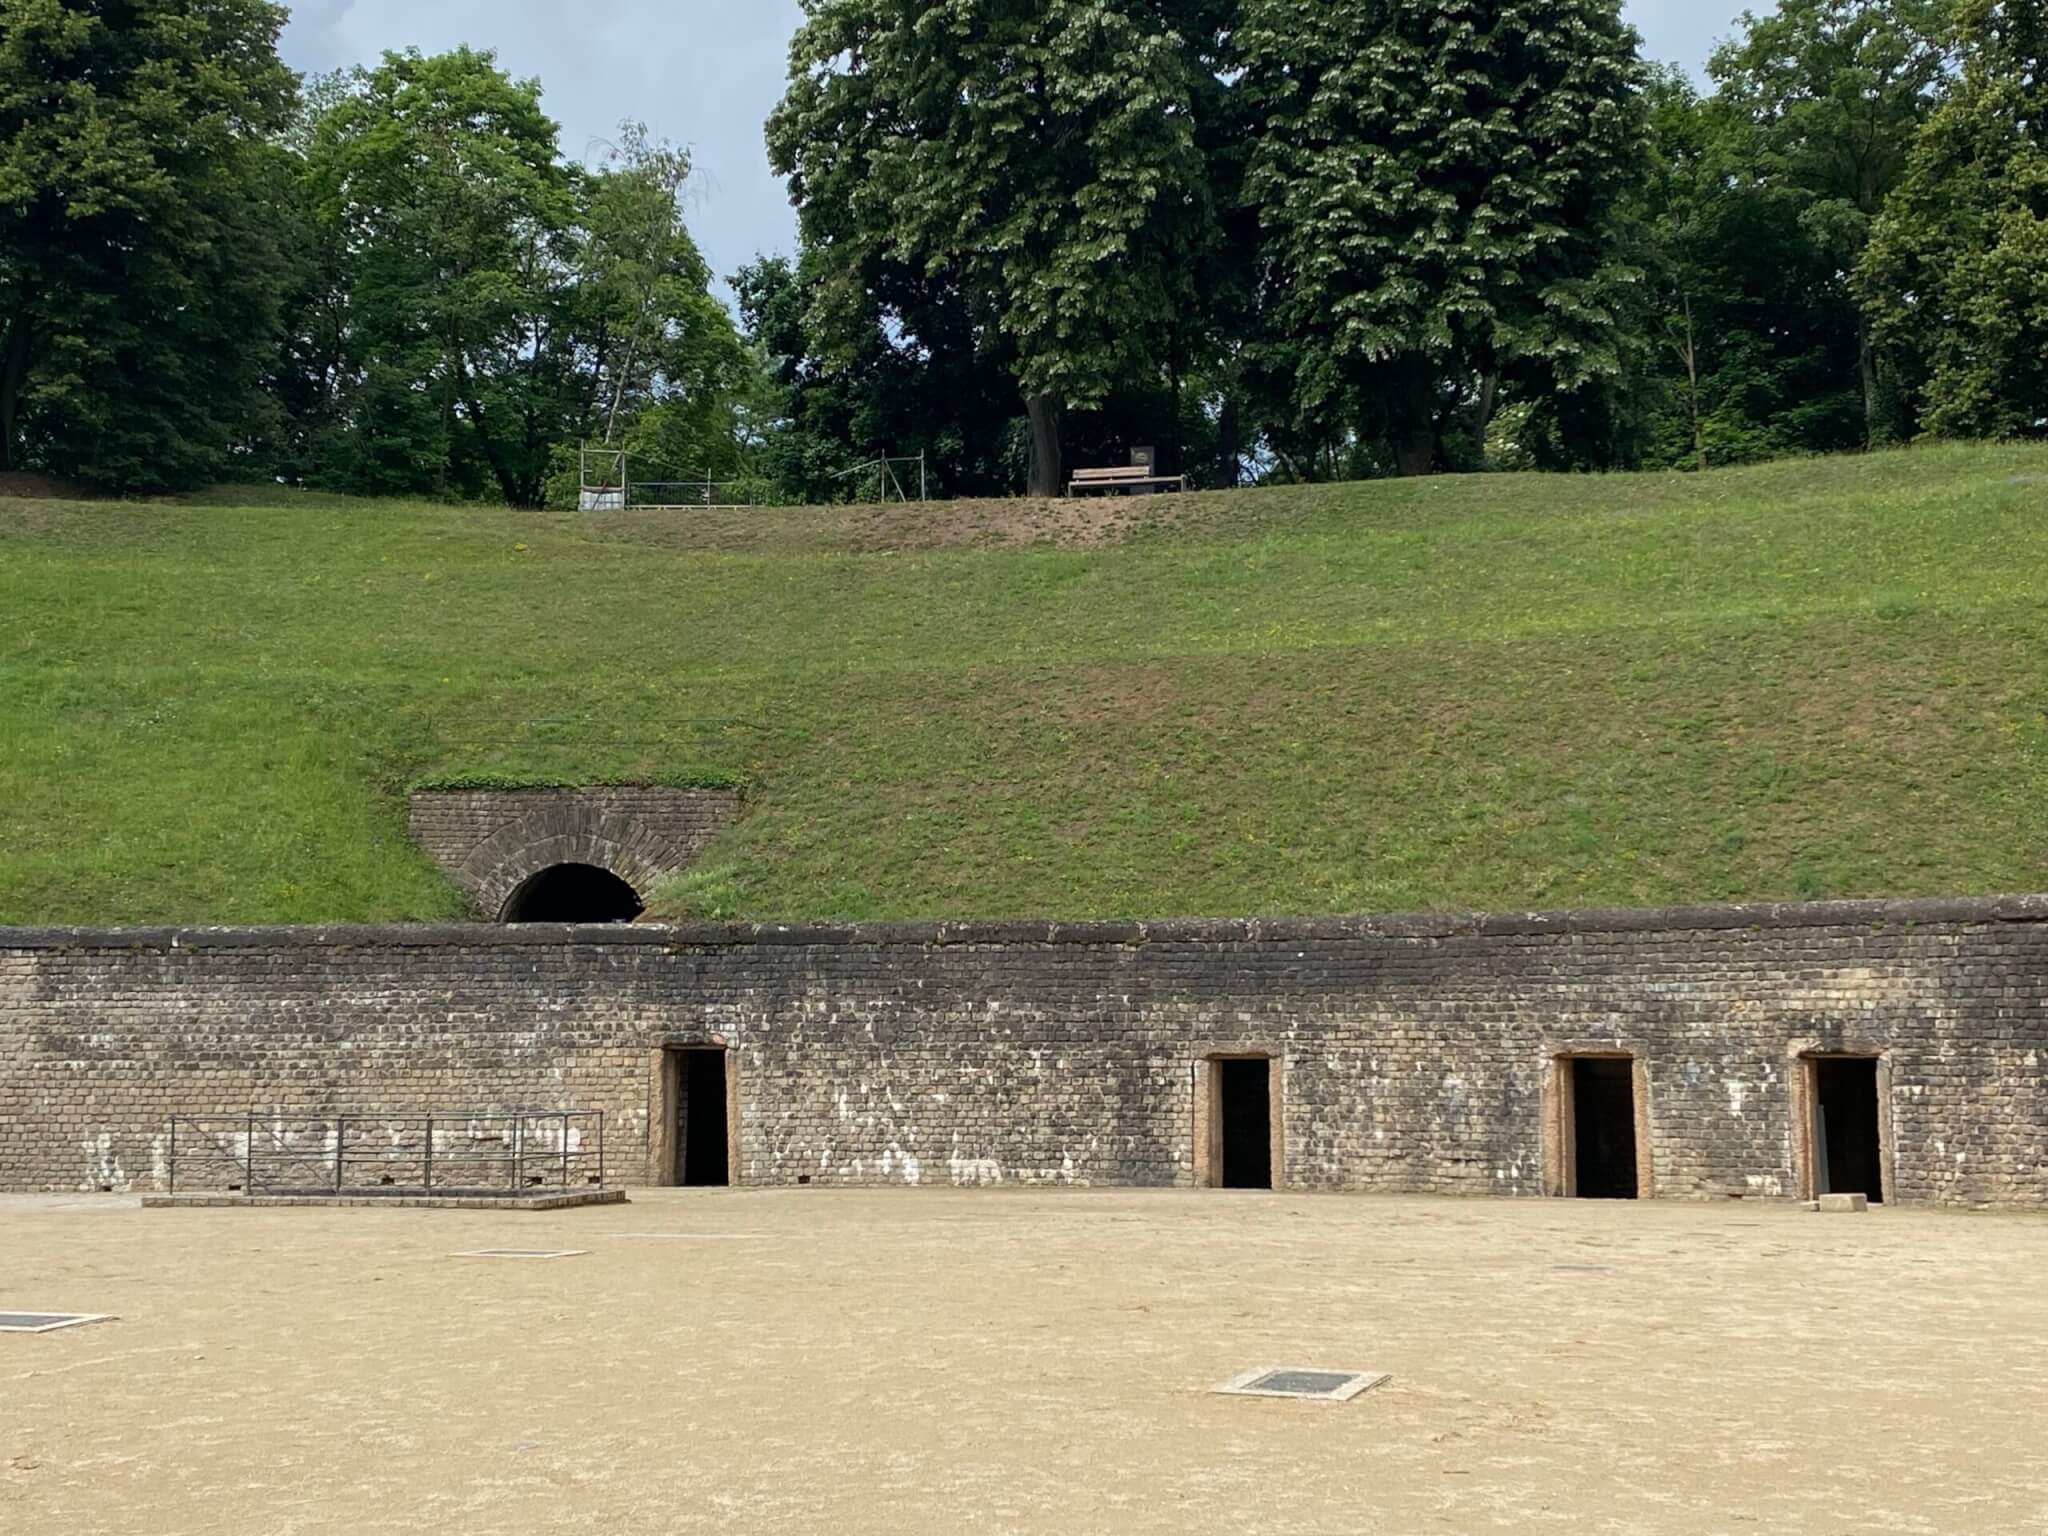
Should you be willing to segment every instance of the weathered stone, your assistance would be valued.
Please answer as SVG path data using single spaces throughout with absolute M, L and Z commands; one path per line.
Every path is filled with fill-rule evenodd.
M 1532 1196 L 1549 1185 L 1545 1124 L 1559 1054 L 1630 1053 L 1641 1063 L 1649 1194 L 1806 1196 L 1801 1055 L 1837 1051 L 1881 1056 L 1891 1159 L 1886 1199 L 2048 1206 L 2048 899 L 1678 909 L 1658 912 L 1148 923 L 641 927 L 0 930 L 0 1188 L 161 1189 L 172 1115 L 602 1109 L 614 1181 L 660 1180 L 662 1054 L 670 1047 L 722 1044 L 735 1054 L 734 1176 L 743 1184 L 1026 1183 L 1189 1185 L 1196 1182 L 1196 1094 L 1208 1057 L 1257 1052 L 1274 1056 L 1281 1179 L 1294 1188 Z

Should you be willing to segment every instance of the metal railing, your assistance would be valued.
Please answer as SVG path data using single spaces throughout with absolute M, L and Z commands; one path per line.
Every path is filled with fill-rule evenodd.
M 760 482 L 744 480 L 724 481 L 696 480 L 667 482 L 633 482 L 623 504 L 635 510 L 734 510 L 756 506 Z
M 167 1154 L 167 1190 L 222 1190 L 250 1195 L 382 1195 L 513 1196 L 605 1186 L 604 1112 L 567 1110 L 496 1113 L 440 1113 L 416 1116 L 369 1113 L 308 1117 L 284 1111 L 248 1112 L 238 1116 L 178 1117 L 171 1120 Z
M 917 502 L 929 501 L 928 464 L 926 451 L 914 456 L 887 456 L 872 460 L 842 472 L 838 478 L 854 480 L 864 502 L 864 485 L 866 477 L 874 476 L 877 489 L 877 503 L 884 504 L 894 501 L 908 503 L 911 499 L 903 475 L 898 473 L 898 466 L 916 466 Z

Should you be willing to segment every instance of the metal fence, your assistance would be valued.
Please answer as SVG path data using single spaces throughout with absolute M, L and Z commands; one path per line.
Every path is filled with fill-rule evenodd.
M 761 485 L 755 481 L 701 481 L 633 482 L 620 504 L 636 510 L 652 511 L 696 509 L 701 510 L 732 510 L 755 507 Z
M 171 1121 L 168 1149 L 168 1191 L 222 1190 L 250 1195 L 520 1195 L 605 1186 L 604 1112 L 571 1110 L 500 1113 L 440 1113 L 416 1116 L 369 1113 L 311 1117 L 276 1111 L 217 1117 L 179 1117 Z

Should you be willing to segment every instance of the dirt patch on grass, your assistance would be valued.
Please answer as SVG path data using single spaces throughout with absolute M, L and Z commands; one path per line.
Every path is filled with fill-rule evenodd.
M 1147 725 L 1179 706 L 1187 696 L 1182 671 L 1167 662 L 1091 666 L 1039 682 L 1004 715 L 1008 720 L 1055 721 L 1068 728 L 1088 730 L 1107 724 L 1120 727 Z M 1199 705 L 1202 716 L 1209 716 L 1211 702 Z
M 598 541 L 735 552 L 812 551 L 866 553 L 946 549 L 1099 548 L 1121 543 L 1141 532 L 1176 526 L 1218 496 L 1191 495 L 1146 497 L 1008 498 L 865 506 L 783 508 L 646 510 L 611 516 L 591 526 Z

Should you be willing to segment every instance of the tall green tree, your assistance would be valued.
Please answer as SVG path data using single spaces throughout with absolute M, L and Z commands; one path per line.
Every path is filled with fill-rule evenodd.
M 1340 425 L 1387 445 L 1401 473 L 1425 473 L 1442 465 L 1454 430 L 1482 437 L 1505 387 L 1570 390 L 1621 369 L 1620 291 L 1637 277 L 1618 256 L 1612 229 L 1618 204 L 1641 173 L 1643 133 L 1635 34 L 1620 21 L 1619 0 L 1245 0 L 1237 36 L 1256 133 L 1246 188 L 1264 226 L 1266 339 L 1292 378 L 1296 416 L 1326 441 Z
M 1929 363 L 1923 402 L 1926 426 L 1935 433 L 2008 437 L 2048 435 L 2048 8 L 2038 0 L 1965 0 L 1957 12 L 1962 71 L 1957 89 L 1934 113 L 1914 148 L 1903 182 L 1882 215 L 1857 279 L 1880 340 L 1911 349 Z
M 482 494 L 488 486 L 511 505 L 537 505 L 574 383 L 574 344 L 564 313 L 572 286 L 575 179 L 559 157 L 556 125 L 541 111 L 539 82 L 510 80 L 489 54 L 464 48 L 443 55 L 388 54 L 376 69 L 362 73 L 314 127 L 305 160 L 311 200 L 325 242 L 347 258 L 337 278 L 346 285 L 348 431 L 328 479 L 362 492 Z
M 594 393 L 583 433 L 610 444 L 634 406 L 655 388 L 679 330 L 717 305 L 707 292 L 710 270 L 685 226 L 681 200 L 692 169 L 686 150 L 654 140 L 642 124 L 628 123 L 599 172 L 582 180 L 579 217 L 581 250 L 575 274 L 579 329 L 589 350 L 587 373 Z
M 1162 336 L 1196 306 L 1195 271 L 1214 224 L 1195 115 L 1208 93 L 1202 44 L 1174 29 L 1176 6 L 1154 0 L 804 0 L 806 21 L 792 46 L 790 87 L 767 128 L 774 167 L 789 179 L 807 246 L 825 266 L 820 303 L 827 325 L 858 339 L 874 303 L 888 304 L 886 270 L 895 267 L 959 295 L 979 350 L 1007 368 L 1023 398 L 1031 429 L 1029 487 L 1034 494 L 1056 494 L 1062 482 L 1061 420 L 1066 410 L 1095 406 L 1132 373 L 1163 365 Z
M 896 263 L 877 262 L 858 311 L 843 302 L 834 310 L 822 301 L 824 261 L 809 251 L 798 262 L 766 257 L 735 274 L 733 284 L 748 335 L 764 356 L 780 404 L 765 459 L 783 494 L 807 503 L 842 500 L 861 489 L 846 474 L 850 467 L 885 454 L 928 456 L 931 491 L 938 496 L 987 496 L 1014 490 L 1022 457 L 1012 431 L 1017 416 L 1015 383 L 1007 368 L 979 344 L 974 313 L 956 289 Z M 820 315 L 830 315 L 831 333 L 820 331 Z
M 1717 96 L 1704 99 L 1678 70 L 1656 71 L 1648 89 L 1653 151 L 1652 172 L 1637 203 L 1646 246 L 1644 335 L 1652 343 L 1651 364 L 1632 392 L 1648 411 L 1645 463 L 1696 467 L 1753 461 L 1788 453 L 1844 451 L 1862 446 L 1868 434 L 1858 368 L 1859 320 L 1844 288 L 1839 257 L 1818 244 L 1800 214 L 1811 200 L 1797 188 L 1759 177 L 1753 132 Z
M 29 466 L 132 490 L 177 489 L 217 477 L 252 430 L 290 276 L 275 207 L 285 197 L 290 173 L 278 141 L 290 119 L 296 83 L 275 52 L 285 9 L 263 0 L 0 0 L 0 467 Z
M 748 456 L 755 430 L 744 420 L 763 388 L 763 363 L 743 344 L 730 310 L 710 292 L 711 270 L 686 226 L 682 200 L 692 169 L 688 152 L 653 138 L 643 125 L 628 122 L 598 168 L 578 175 L 569 287 L 556 325 L 575 366 L 549 478 L 549 503 L 573 505 L 578 478 L 577 451 L 584 442 L 626 447 L 636 480 L 731 480 L 754 473 Z
M 1896 434 L 1870 328 L 1850 285 L 1883 204 L 1903 175 L 1913 142 L 1936 101 L 1949 67 L 1944 45 L 1948 0 L 1781 0 L 1774 13 L 1744 16 L 1741 35 L 1717 52 L 1710 65 L 1727 142 L 1722 148 L 1729 196 L 1758 199 L 1758 213 L 1785 226 L 1775 244 L 1793 265 L 1780 268 L 1781 279 L 1803 272 L 1814 280 L 1801 299 L 1852 347 L 1864 442 L 1872 445 Z

